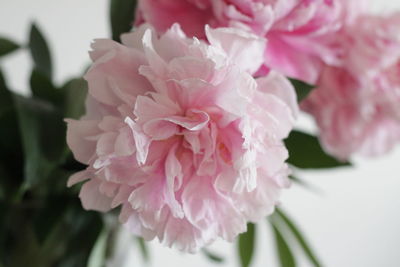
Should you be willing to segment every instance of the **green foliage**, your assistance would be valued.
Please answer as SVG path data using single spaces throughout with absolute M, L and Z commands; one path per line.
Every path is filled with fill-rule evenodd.
M 86 167 L 74 160 L 66 144 L 66 123 L 62 120 L 66 117 L 79 118 L 84 113 L 84 102 L 87 91 L 87 83 L 81 78 L 76 78 L 67 82 L 60 88 L 52 82 L 52 66 L 50 52 L 45 39 L 36 25 L 31 26 L 28 48 L 32 56 L 34 66 L 30 79 L 31 97 L 20 96 L 10 91 L 0 68 L 0 152 L 0 231 L 0 266 L 62 266 L 87 266 L 89 256 L 99 249 L 99 237 L 104 228 L 101 214 L 84 211 L 77 196 L 76 188 L 70 189 L 66 187 L 67 178 L 73 173 Z M 4 50 L 4 40 L 0 39 L 1 52 L 11 53 L 12 49 Z
M 282 234 L 280 230 L 274 222 L 271 223 L 273 229 L 274 237 L 275 235 L 276 247 L 277 251 L 279 260 L 281 265 L 281 267 L 294 267 L 296 266 L 296 262 L 290 247 Z
M 310 92 L 314 89 L 314 86 L 306 83 L 302 81 L 294 79 L 290 79 L 290 80 L 296 91 L 297 97 L 299 103 L 308 96 Z
M 225 261 L 224 258 L 205 248 L 204 248 L 201 250 L 204 255 L 211 261 L 215 263 L 220 264 L 224 262 Z
M 39 29 L 36 24 L 32 24 L 31 27 L 29 39 L 29 47 L 30 51 L 34 64 L 34 69 L 46 76 L 50 81 L 52 78 L 53 71 L 52 66 L 52 62 L 49 48 L 45 39 L 44 36 Z
M 74 199 L 69 202 L 63 222 L 61 221 L 56 230 L 58 235 L 62 237 L 64 244 L 61 244 L 60 253 L 55 262 L 55 266 L 65 267 L 69 266 L 86 267 L 89 260 L 89 257 L 98 238 L 104 227 L 102 219 L 100 214 L 96 212 L 91 212 L 83 210 L 79 201 L 74 195 Z M 65 229 L 68 229 L 68 234 L 65 233 Z
M 311 248 L 306 240 L 304 236 L 296 225 L 281 209 L 277 208 L 274 214 L 269 217 L 269 221 L 272 227 L 275 238 L 277 252 L 281 267 L 296 267 L 296 259 L 292 247 L 295 245 L 300 248 L 310 262 L 314 267 L 320 267 L 322 266 L 316 255 Z
M 0 244 L 0 261 L 6 266 L 14 267 L 25 266 L 80 266 L 84 267 L 95 243 L 103 227 L 101 216 L 94 212 L 83 211 L 76 196 L 64 190 L 63 195 L 59 194 L 54 198 L 50 198 L 43 201 L 39 198 L 27 197 L 18 203 L 13 204 L 4 202 L 0 202 L 1 227 Z M 51 215 L 51 213 L 57 213 L 56 219 L 51 218 L 52 223 L 48 224 L 47 218 L 39 218 L 40 216 Z M 38 237 L 37 227 L 42 222 L 41 229 L 48 232 L 41 238 Z M 61 211 L 53 210 L 49 210 L 49 204 L 54 208 L 61 208 Z
M 37 99 L 18 96 L 16 102 L 19 126 L 22 139 L 22 145 L 25 159 L 24 168 L 25 185 L 24 190 L 37 185 L 41 182 L 46 179 L 49 174 L 60 161 L 65 148 L 65 125 L 62 120 L 62 115 L 58 113 L 56 109 L 51 104 Z
M 250 222 L 247 226 L 247 232 L 243 233 L 239 235 L 238 248 L 241 266 L 244 267 L 249 267 L 251 263 L 254 254 L 256 229 L 255 225 L 251 223 Z
M 13 104 L 12 94 L 8 88 L 7 87 L 6 82 L 2 71 L 0 68 L 0 114 L 1 114 L 11 108 L 12 108 Z
M 308 243 L 301 232 L 295 224 L 283 211 L 278 208 L 277 207 L 275 214 L 274 214 L 277 218 L 277 220 L 281 222 L 280 223 L 285 225 L 287 229 L 295 240 L 300 246 L 303 251 L 314 267 L 320 267 L 322 266 L 320 262 L 315 254 L 310 247 Z
M 7 39 L 3 37 L 0 37 L 0 58 L 9 54 L 15 51 L 19 48 L 19 45 L 14 42 L 14 41 Z
M 296 167 L 304 169 L 311 169 L 332 168 L 345 166 L 349 166 L 351 164 L 348 162 L 342 162 L 329 155 L 325 153 L 320 144 L 317 137 L 311 135 L 306 133 L 294 130 L 290 133 L 289 137 L 285 140 L 285 144 L 288 149 L 289 153 L 289 158 L 287 162 Z
M 104 227 L 97 240 L 92 250 L 89 258 L 87 267 L 103 267 L 106 259 L 107 243 L 109 236 L 109 230 Z
M 0 175 L 1 173 L 0 185 L 1 189 L 0 194 L 0 199 L 13 199 L 19 189 L 19 185 L 22 180 L 22 174 L 21 167 L 23 163 L 23 158 L 20 134 L 18 127 L 18 122 L 13 93 L 8 88 L 1 70 L 0 68 L 0 137 L 0 152 Z
M 32 221 L 37 240 L 41 245 L 47 238 L 55 228 L 59 222 L 63 220 L 64 214 L 68 207 L 70 200 L 66 195 L 60 195 L 53 194 L 43 198 L 39 203 L 40 207 L 34 215 Z
M 59 106 L 63 101 L 63 97 L 62 92 L 61 90 L 57 90 L 48 77 L 41 72 L 36 69 L 34 69 L 31 74 L 30 81 L 30 86 L 34 97 L 48 102 L 56 106 Z
M 84 105 L 88 89 L 87 88 L 87 82 L 82 78 L 77 78 L 69 81 L 62 86 L 61 90 L 63 93 L 64 98 L 63 101 L 64 117 L 69 118 L 78 119 L 84 113 L 85 109 Z
M 142 256 L 145 262 L 149 262 L 150 258 L 150 255 L 146 244 L 143 238 L 139 237 L 136 237 L 136 240 L 140 250 Z
M 112 35 L 112 39 L 119 42 L 120 40 L 120 35 L 123 33 L 129 32 L 133 26 L 135 11 L 136 4 L 136 0 L 110 0 L 110 18 Z

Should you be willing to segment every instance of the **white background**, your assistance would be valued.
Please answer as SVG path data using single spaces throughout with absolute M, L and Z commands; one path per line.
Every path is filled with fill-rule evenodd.
M 400 267 L 400 145 L 392 153 L 377 160 L 354 159 L 356 167 L 324 172 L 311 171 L 298 173 L 299 176 L 315 186 L 318 192 L 313 192 L 295 185 L 284 193 L 281 204 L 297 222 L 304 232 L 317 252 L 325 266 L 332 267 Z M 0 0 L 0 35 L 9 37 L 20 43 L 26 43 L 30 21 L 37 22 L 48 38 L 53 54 L 55 65 L 56 82 L 61 83 L 69 78 L 80 74 L 89 63 L 87 53 L 91 40 L 109 36 L 108 21 L 108 0 Z M 185 255 L 170 249 L 161 247 L 157 242 L 152 242 L 150 246 L 152 261 L 150 265 L 155 267 L 168 266 L 180 266 L 201 267 L 214 266 L 201 255 Z M 0 63 L 7 75 L 8 83 L 15 89 L 21 92 L 27 92 L 28 74 L 31 68 L 29 56 L 26 52 L 19 52 L 4 59 Z M 274 267 L 278 265 L 272 242 L 272 236 L 265 222 L 260 222 L 258 229 L 262 231 L 258 236 L 258 249 L 252 266 L 256 267 L 267 266 Z M 131 245 L 131 236 L 123 235 L 127 243 L 120 245 L 122 249 L 110 266 L 144 266 L 135 245 Z M 226 257 L 226 263 L 218 266 L 237 266 L 237 262 L 234 245 L 219 240 L 210 249 Z M 371 0 L 371 9 L 375 12 L 390 12 L 400 9 L 400 0 Z M 313 130 L 314 126 L 309 118 L 302 118 L 300 126 Z M 306 259 L 301 255 L 299 266 L 310 266 Z

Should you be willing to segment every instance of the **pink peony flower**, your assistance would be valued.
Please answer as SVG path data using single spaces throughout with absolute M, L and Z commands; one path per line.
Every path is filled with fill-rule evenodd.
M 264 55 L 264 63 L 258 74 L 266 74 L 271 68 L 279 71 L 286 75 L 315 84 L 323 64 L 338 65 L 337 54 L 337 49 L 331 45 L 331 40 L 340 28 L 344 21 L 352 18 L 353 12 L 360 10 L 360 5 L 356 8 L 350 9 L 351 4 L 362 2 L 358 0 L 238 0 L 182 0 L 178 1 L 160 0 L 140 0 L 136 20 L 136 25 L 146 22 L 151 23 L 158 31 L 163 32 L 176 22 L 181 24 L 186 34 L 200 38 L 205 38 L 204 25 L 208 24 L 214 27 L 234 27 L 248 30 L 269 40 Z
M 187 38 L 176 23 L 158 38 L 149 26 L 143 25 L 134 32 L 122 36 L 123 45 L 109 40 L 96 40 L 90 54 L 94 64 L 85 76 L 89 85 L 86 115 L 79 120 L 68 120 L 67 142 L 77 160 L 88 165 L 87 169 L 72 176 L 69 181 L 69 185 L 88 179 L 82 186 L 80 196 L 84 209 L 107 211 L 121 205 L 120 219 L 133 233 L 150 240 L 156 237 L 167 246 L 173 246 L 184 251 L 194 252 L 219 237 L 231 241 L 240 233 L 246 230 L 246 222 L 258 220 L 271 213 L 278 199 L 280 190 L 288 185 L 288 167 L 284 162 L 288 155 L 282 141 L 288 134 L 298 111 L 294 90 L 288 80 L 273 71 L 266 77 L 255 80 L 249 73 L 259 67 L 265 40 L 239 30 L 226 28 L 214 29 L 206 28 L 206 34 L 209 45 L 202 41 Z
M 302 105 L 303 108 L 314 116 L 320 129 L 322 142 L 328 151 L 339 158 L 346 159 L 355 153 L 367 156 L 381 155 L 391 149 L 400 139 L 400 13 L 386 18 L 370 16 L 361 16 L 353 23 L 346 27 L 338 38 L 343 50 L 343 67 L 326 67 L 318 83 L 318 87 Z

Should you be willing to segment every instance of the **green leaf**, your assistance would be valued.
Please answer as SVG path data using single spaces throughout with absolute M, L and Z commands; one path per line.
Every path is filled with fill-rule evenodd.
M 48 102 L 37 99 L 23 99 L 24 105 L 28 110 L 26 111 L 29 112 L 28 117 L 32 119 L 32 123 L 36 124 L 30 128 L 32 134 L 32 129 L 36 128 L 37 134 L 37 145 L 43 157 L 53 164 L 57 164 L 63 162 L 67 154 L 66 137 L 66 126 L 63 120 L 62 112 L 55 106 Z
M 8 158 L 10 155 L 19 156 L 21 151 L 21 144 L 19 132 L 18 120 L 16 112 L 14 108 L 12 107 L 0 113 L 0 126 L 1 124 L 0 131 L 0 145 L 1 151 L 6 153 Z M 0 160 L 7 159 L 2 157 L 5 156 L 0 154 Z
M 12 197 L 18 189 L 22 181 L 22 175 L 21 167 L 23 163 L 22 146 L 19 131 L 18 120 L 12 92 L 8 89 L 0 68 L 0 137 L 1 135 L 0 142 L 0 163 L 1 167 L 0 186 L 6 198 Z M 9 176 L 9 179 L 5 178 Z
M 87 267 L 101 267 L 105 266 L 106 257 L 107 245 L 108 235 L 109 237 L 109 232 L 107 229 L 103 229 L 98 238 L 90 254 Z
M 63 104 L 63 95 L 61 90 L 56 89 L 49 78 L 41 72 L 35 69 L 34 69 L 31 74 L 30 80 L 30 84 L 33 95 L 38 98 L 49 102 L 56 106 L 59 106 Z
M 13 103 L 12 94 L 8 88 L 6 84 L 6 82 L 2 71 L 0 68 L 0 114 L 13 106 Z
M 1 161 L 0 162 L 0 178 L 1 176 L 0 183 L 0 201 L 4 201 L 6 197 L 5 186 L 6 188 L 5 182 L 10 179 L 10 178 L 7 173 L 4 166 L 3 168 L 3 165 Z
M 311 85 L 299 80 L 294 79 L 290 79 L 290 80 L 296 91 L 297 97 L 299 103 L 308 96 L 310 92 L 314 89 L 314 86 Z
M 136 237 L 137 243 L 138 241 L 139 248 L 141 252 L 143 258 L 145 262 L 149 262 L 150 258 L 148 249 L 146 243 L 145 245 L 145 241 L 140 237 Z
M 6 241 L 7 239 L 7 235 L 9 235 L 9 222 L 11 218 L 10 214 L 9 214 L 13 207 L 6 202 L 2 201 L 0 201 L 0 261 L 4 262 L 6 258 L 8 253 L 7 248 L 9 248 L 10 244 Z
M 65 132 L 66 128 L 61 116 L 49 102 L 19 96 L 15 98 L 17 106 L 19 126 L 22 140 L 23 151 L 25 160 L 24 167 L 25 186 L 28 188 L 37 184 L 48 176 L 53 168 L 60 160 L 61 155 L 63 155 L 65 147 Z
M 87 84 L 85 80 L 81 78 L 77 78 L 69 81 L 61 89 L 64 94 L 64 117 L 76 119 L 80 118 L 83 114 L 85 110 L 85 101 L 88 89 Z
M 59 243 L 64 243 L 64 248 L 63 252 L 57 260 L 58 261 L 51 266 L 68 267 L 72 266 L 77 267 L 86 267 L 91 253 L 92 252 L 98 238 L 104 228 L 104 224 L 101 215 L 97 212 L 83 210 L 79 199 L 74 198 L 74 202 L 69 204 L 68 208 L 65 212 L 66 216 L 64 220 L 61 234 L 59 237 Z M 68 234 L 65 233 L 65 229 L 68 229 Z
M 296 239 L 299 244 L 308 258 L 315 267 L 320 267 L 322 266 L 320 262 L 317 258 L 315 254 L 311 249 L 304 237 L 303 235 L 298 228 L 293 222 L 283 211 L 278 208 L 276 210 L 276 214 L 286 225 Z
M 239 250 L 240 262 L 242 267 L 246 267 L 250 266 L 254 254 L 255 244 L 255 225 L 251 223 L 250 222 L 247 226 L 247 232 L 243 233 L 239 236 L 238 248 Z
M 295 259 L 291 250 L 288 244 L 273 220 L 271 220 L 271 224 L 273 229 L 274 234 L 276 243 L 276 247 L 280 264 L 281 267 L 295 267 L 296 265 Z
M 212 252 L 205 248 L 204 248 L 201 250 L 206 257 L 210 260 L 216 263 L 222 263 L 226 260 L 220 256 Z
M 50 196 L 44 199 L 43 206 L 36 210 L 35 217 L 33 223 L 35 233 L 39 243 L 41 244 L 45 241 L 49 234 L 54 228 L 62 219 L 68 206 L 68 198 L 61 195 L 56 195 L 54 196 Z
M 0 174 L 0 186 L 4 191 L 6 199 L 11 199 L 18 190 L 23 181 L 23 172 L 21 167 L 24 163 L 20 133 L 19 132 L 18 120 L 16 112 L 14 108 L 10 109 L 0 114 L 0 152 L 0 164 L 2 168 L 2 174 Z
M 14 42 L 11 40 L 7 39 L 3 37 L 0 37 L 0 57 L 1 57 L 13 52 L 19 48 L 19 45 Z
M 13 240 L 13 246 L 8 256 L 9 258 L 6 266 L 49 266 L 47 255 L 42 255 L 40 252 L 41 248 L 36 239 L 32 226 L 29 221 L 25 216 L 25 220 L 17 221 L 13 223 L 18 223 L 18 231 L 14 225 L 10 226 L 15 229 L 10 230 L 13 232 L 11 237 Z
M 289 158 L 287 162 L 299 168 L 306 169 L 334 168 L 337 167 L 348 166 L 351 164 L 348 162 L 342 162 L 329 155 L 325 153 L 320 144 L 317 137 L 311 135 L 306 133 L 294 130 L 290 133 L 289 137 L 285 140 L 285 144 L 288 149 L 289 153 Z
M 3 75 L 0 68 L 0 120 L 1 124 L 0 131 L 0 149 L 7 154 L 12 153 L 17 151 L 19 142 L 18 127 L 17 120 L 15 114 L 15 108 L 13 96 L 13 93 L 8 89 Z M 2 155 L 0 153 L 0 160 L 2 159 Z
M 305 187 L 308 187 L 308 184 L 307 184 L 302 180 L 292 175 L 289 175 L 289 179 L 295 183 L 301 185 Z
M 110 0 L 110 16 L 112 36 L 113 40 L 120 42 L 120 34 L 128 32 L 131 30 L 133 24 L 136 4 L 136 0 Z
M 44 75 L 50 80 L 52 79 L 52 64 L 50 52 L 49 48 L 45 39 L 43 35 L 35 24 L 32 24 L 30 32 L 29 42 L 29 46 L 31 54 L 34 64 L 36 70 L 40 72 Z

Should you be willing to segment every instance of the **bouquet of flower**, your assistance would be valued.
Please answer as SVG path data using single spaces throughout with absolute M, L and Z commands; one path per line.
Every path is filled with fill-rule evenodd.
M 400 13 L 384 16 L 371 15 L 360 0 L 282 0 L 268 1 L 246 0 L 110 0 L 110 16 L 112 39 L 97 39 L 91 44 L 90 58 L 93 62 L 84 75 L 57 85 L 53 81 L 51 52 L 37 24 L 32 25 L 27 46 L 0 37 L 0 57 L 21 49 L 29 49 L 34 65 L 30 78 L 31 96 L 22 96 L 10 90 L 0 70 L 0 181 L 0 247 L 0 266 L 104 266 L 113 253 L 117 228 L 121 223 L 136 239 L 145 257 L 149 258 L 145 241 L 156 239 L 164 245 L 188 253 L 202 252 L 212 261 L 219 262 L 224 259 L 206 248 L 217 239 L 236 242 L 241 266 L 250 266 L 257 236 L 257 223 L 266 220 L 272 227 L 277 250 L 282 267 L 296 266 L 296 257 L 291 248 L 294 242 L 298 244 L 313 266 L 322 265 L 295 224 L 279 206 L 279 196 L 294 183 L 303 183 L 295 176 L 300 169 L 326 169 L 349 166 L 352 155 L 378 156 L 388 152 L 400 141 Z M 302 112 L 313 116 L 318 127 L 317 136 L 294 128 L 296 120 Z

